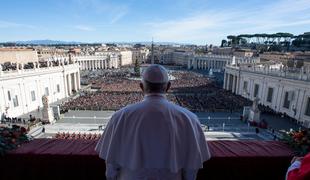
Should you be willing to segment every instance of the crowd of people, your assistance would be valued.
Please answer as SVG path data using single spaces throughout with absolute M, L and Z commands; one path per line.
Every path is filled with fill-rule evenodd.
M 177 101 L 179 105 L 187 108 L 191 110 L 191 111 L 200 112 L 206 112 L 204 111 L 213 112 L 225 112 L 230 111 L 228 112 L 242 111 L 242 110 L 244 106 L 248 106 L 252 104 L 251 101 L 247 100 L 240 96 L 232 95 L 226 91 L 219 89 L 213 89 L 217 91 L 216 92 L 211 94 L 204 94 L 204 93 L 189 95 L 176 95 Z
M 7 114 L 3 113 L 0 118 L 0 122 L 3 124 L 13 124 L 26 125 L 30 125 L 28 124 L 33 123 L 37 121 L 41 121 L 41 119 L 39 118 L 34 117 L 36 116 L 29 115 L 29 118 L 13 117 L 6 116 L 6 115 Z
M 27 121 L 23 118 L 22 120 L 22 118 L 12 117 L 5 117 L 1 118 L 1 123 L 6 124 L 4 123 L 15 124 L 26 124 Z
M 70 139 L 75 140 L 79 139 L 90 140 L 98 140 L 101 136 L 101 134 L 93 133 L 94 134 L 90 133 L 72 133 L 66 132 L 68 133 L 62 132 L 63 133 L 58 132 L 54 137 L 54 138 L 59 139 Z
M 84 84 L 91 84 L 92 89 L 100 89 L 101 91 L 114 92 L 140 92 L 139 83 L 141 82 L 131 75 L 134 74 L 128 70 L 127 71 L 123 70 L 124 71 L 118 71 L 114 72 L 108 71 L 103 73 L 95 74 L 97 75 L 84 76 L 82 80 L 83 80 Z M 209 78 L 194 72 L 188 71 L 170 71 L 171 79 L 172 86 L 170 92 L 189 92 L 208 91 L 209 88 L 215 86 Z
M 96 92 L 87 92 L 83 93 L 77 98 L 70 101 L 64 103 L 61 107 L 61 113 L 63 113 L 69 110 L 117 110 L 129 104 L 135 103 L 143 99 L 143 97 L 142 93 L 136 92 L 129 93 L 127 92 L 105 92 L 100 91 Z
M 174 103 L 182 106 L 192 111 L 199 112 L 214 112 L 219 111 L 223 112 L 228 111 L 241 111 L 244 106 L 248 106 L 252 104 L 249 100 L 237 95 L 234 95 L 220 87 L 216 86 L 214 82 L 207 77 L 197 73 L 189 71 L 170 71 L 170 76 L 172 77 L 171 84 L 171 88 L 167 94 L 167 98 Z M 67 112 L 69 110 L 117 110 L 127 105 L 135 103 L 143 100 L 143 95 L 139 86 L 140 81 L 130 78 L 130 71 L 122 70 L 110 71 L 102 72 L 98 75 L 95 76 L 91 74 L 82 78 L 86 79 L 90 84 L 91 82 L 93 88 L 98 89 L 96 92 L 87 91 L 81 92 L 79 97 L 71 100 L 62 104 L 61 109 L 61 113 Z

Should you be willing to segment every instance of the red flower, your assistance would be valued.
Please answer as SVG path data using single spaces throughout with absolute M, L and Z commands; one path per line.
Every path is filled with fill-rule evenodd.
M 20 128 L 22 134 L 25 134 L 27 131 L 27 129 L 23 127 Z

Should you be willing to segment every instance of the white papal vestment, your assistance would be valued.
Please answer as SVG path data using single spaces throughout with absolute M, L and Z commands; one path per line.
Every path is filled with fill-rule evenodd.
M 95 149 L 99 154 L 100 158 L 105 159 L 107 165 L 106 170 L 106 177 L 112 179 L 124 179 L 126 180 L 149 179 L 155 180 L 160 179 L 195 179 L 197 171 L 203 166 L 203 162 L 209 159 L 210 155 L 204 134 L 201 128 L 200 123 L 196 115 L 189 111 L 168 101 L 163 94 L 154 94 L 145 96 L 144 100 L 136 104 L 130 105 L 118 111 L 113 115 Z

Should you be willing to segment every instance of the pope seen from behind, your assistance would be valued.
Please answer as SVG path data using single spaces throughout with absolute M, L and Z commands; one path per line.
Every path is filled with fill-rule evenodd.
M 179 180 L 184 179 L 189 180 L 196 179 L 197 171 L 203 166 L 203 162 L 210 158 L 209 150 L 199 121 L 196 115 L 188 110 L 168 101 L 165 94 L 169 89 L 171 85 L 169 79 L 167 70 L 161 65 L 151 65 L 143 71 L 140 86 L 144 94 L 144 100 L 135 104 L 129 105 L 114 113 L 95 149 L 98 153 L 100 158 L 104 159 L 106 163 L 106 179 L 137 180 L 141 179 L 146 180 Z

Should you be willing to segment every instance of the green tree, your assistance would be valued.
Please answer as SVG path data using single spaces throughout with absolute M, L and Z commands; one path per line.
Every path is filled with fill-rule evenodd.
M 227 46 L 227 40 L 223 39 L 221 43 L 221 47 Z

